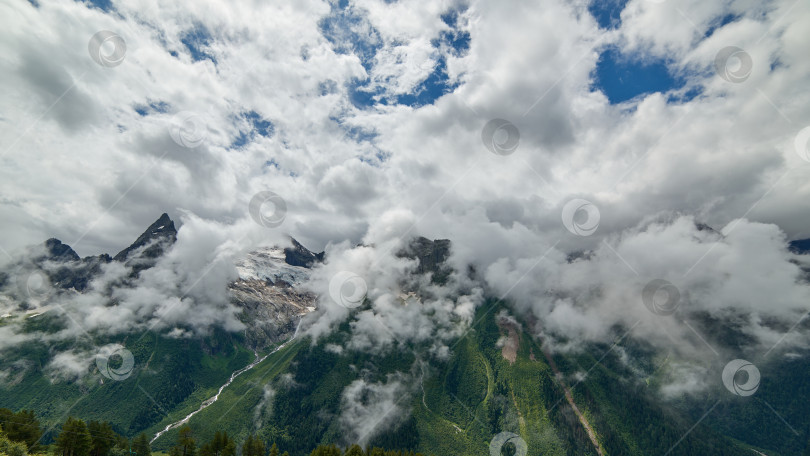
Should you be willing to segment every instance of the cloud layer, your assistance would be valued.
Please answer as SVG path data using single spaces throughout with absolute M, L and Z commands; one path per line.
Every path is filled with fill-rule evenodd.
M 535 331 L 558 349 L 571 349 L 583 341 L 610 341 L 618 326 L 660 348 L 674 348 L 685 357 L 710 357 L 732 348 L 699 339 L 701 323 L 715 317 L 739 322 L 737 330 L 751 341 L 747 349 L 805 344 L 799 332 L 790 331 L 809 301 L 801 259 L 785 250 L 785 240 L 810 237 L 810 154 L 799 132 L 810 125 L 809 4 L 790 0 L 709 2 L 629 0 L 614 28 L 601 28 L 584 3 L 551 0 L 540 7 L 519 2 L 377 1 L 230 4 L 211 1 L 164 4 L 148 0 L 112 2 L 112 12 L 69 0 L 17 2 L 0 5 L 3 21 L 0 136 L 0 227 L 3 262 L 25 246 L 56 236 L 84 256 L 121 249 L 162 211 L 182 220 L 175 249 L 134 288 L 118 291 L 115 310 L 103 309 L 94 293 L 76 296 L 64 305 L 86 326 L 117 331 L 155 322 L 240 327 L 225 299 L 225 284 L 234 278 L 233 259 L 250 248 L 279 242 L 289 233 L 314 250 L 327 249 L 329 262 L 315 272 L 310 287 L 321 293 L 323 305 L 307 324 L 311 334 L 321 334 L 350 317 L 354 330 L 349 349 L 378 350 L 397 343 L 428 343 L 432 355 L 447 356 L 447 341 L 463 333 L 486 294 L 507 299 L 542 323 Z M 645 64 L 662 63 L 683 85 L 612 105 L 596 77 L 596 66 L 609 48 Z M 447 287 L 424 285 L 421 304 L 401 299 L 414 264 L 393 254 L 415 235 L 453 240 L 451 263 L 459 271 Z M 364 279 L 371 307 L 355 310 L 330 304 L 329 281 L 344 270 Z M 647 311 L 640 296 L 653 279 L 666 279 L 680 291 L 678 311 L 669 318 Z M 248 202 L 262 190 L 277 193 L 287 205 L 282 224 L 267 228 L 252 221 Z M 87 52 L 91 37 L 105 29 L 121 37 L 127 48 L 119 64 L 99 65 L 100 55 L 115 58 L 115 39 Z M 504 119 L 510 127 L 481 132 L 492 119 Z M 593 210 L 566 210 L 575 198 L 588 203 Z M 114 281 L 123 273 L 110 265 L 101 281 Z M 717 61 L 728 47 L 737 47 L 745 53 Z M 483 282 L 470 282 L 469 264 Z

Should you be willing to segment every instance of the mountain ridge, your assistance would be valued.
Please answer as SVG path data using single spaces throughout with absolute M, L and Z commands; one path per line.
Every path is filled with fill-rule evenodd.
M 655 390 L 677 367 L 677 362 L 657 356 L 643 340 L 620 337 L 628 328 L 615 328 L 615 347 L 599 343 L 587 344 L 582 352 L 552 353 L 535 329 L 541 322 L 510 314 L 509 302 L 490 298 L 476 310 L 469 330 L 446 342 L 452 350 L 440 357 L 426 343 L 397 342 L 371 354 L 352 346 L 353 321 L 345 321 L 322 339 L 292 338 L 302 318 L 317 309 L 318 297 L 300 286 L 308 282 L 313 266 L 328 259 L 290 238 L 291 247 L 261 247 L 235 262 L 238 278 L 228 285 L 229 302 L 238 308 L 245 331 L 227 331 L 216 326 L 206 333 L 181 336 L 151 331 L 117 334 L 99 334 L 53 345 L 41 336 L 0 358 L 0 407 L 36 409 L 48 426 L 59 426 L 64 409 L 84 418 L 110 421 L 116 431 L 131 437 L 143 431 L 154 435 L 198 409 L 189 422 L 197 436 L 206 440 L 223 429 L 239 441 L 252 434 L 290 449 L 292 456 L 305 456 L 315 444 L 364 440 L 367 444 L 444 455 L 483 454 L 492 438 L 506 432 L 524 439 L 532 454 L 699 454 L 742 455 L 757 451 L 792 455 L 806 447 L 807 436 L 791 436 L 760 403 L 726 399 L 717 408 L 727 412 L 701 420 L 706 408 L 703 397 L 660 401 Z M 108 255 L 79 259 L 71 247 L 55 239 L 46 240 L 44 260 L 68 269 L 114 261 L 130 266 L 155 244 L 161 247 L 153 262 L 166 253 L 176 238 L 174 223 L 164 214 L 115 260 Z M 56 355 L 96 349 L 96 345 L 121 346 L 133 355 L 132 375 L 113 382 L 90 357 L 78 378 L 57 378 L 47 367 Z M 396 256 L 417 261 L 413 274 L 432 278 L 430 287 L 455 279 L 448 262 L 454 244 L 449 240 L 414 236 Z M 373 411 L 373 399 L 387 392 L 394 391 L 398 414 L 366 438 L 347 426 L 346 410 Z M 761 395 L 799 429 L 810 429 L 810 420 L 785 402 L 810 398 L 810 392 L 787 398 L 764 385 L 775 380 L 764 377 Z M 799 386 L 810 370 L 805 353 L 786 361 L 776 360 L 761 369 L 780 373 L 780 380 Z M 24 319 L 24 330 L 49 335 L 66 329 L 66 321 L 53 307 Z M 412 298 L 397 301 L 396 307 L 418 309 L 429 291 L 416 288 Z M 155 440 L 155 449 L 167 451 L 178 430 L 172 429 Z M 713 342 L 717 329 L 695 318 L 696 328 Z M 377 316 L 368 301 L 349 313 Z M 764 432 L 745 426 L 770 420 Z M 72 282 L 70 277 L 61 277 L 60 288 Z M 72 279 L 92 280 L 92 272 Z M 636 364 L 627 365 L 621 356 L 631 357 Z M 726 393 L 721 387 L 710 393 Z
M 176 241 L 177 231 L 173 222 L 170 218 L 167 213 L 164 213 L 154 222 L 129 246 L 117 253 L 112 259 L 121 262 L 126 261 L 131 253 L 141 247 L 158 242 L 163 239 L 170 245 Z M 149 258 L 154 258 L 163 254 L 163 247 L 156 244 L 145 250 L 142 254 Z

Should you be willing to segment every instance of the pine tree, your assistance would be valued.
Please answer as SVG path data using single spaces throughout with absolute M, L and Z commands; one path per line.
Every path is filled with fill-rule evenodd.
M 132 449 L 136 454 L 138 456 L 151 456 L 151 448 L 147 437 L 143 432 L 133 440 Z
M 114 448 L 114 450 L 122 449 L 127 451 L 127 453 L 129 452 L 130 448 L 130 443 L 128 439 L 127 438 L 120 435 L 116 434 L 116 440 Z
M 117 435 L 108 422 L 89 421 L 87 424 L 88 431 L 91 437 L 92 445 L 90 452 L 91 456 L 108 456 L 111 450 L 115 445 L 117 441 Z
M 21 410 L 16 413 L 12 412 L 10 409 L 0 408 L 0 425 L 2 425 L 7 438 L 11 441 L 16 442 L 24 442 L 27 448 L 30 448 L 32 452 L 41 450 L 38 443 L 42 435 L 42 430 L 34 412 L 31 410 Z
M 63 456 L 90 456 L 90 452 L 92 448 L 92 440 L 86 424 L 81 420 L 69 417 L 63 425 L 60 433 L 56 440 L 56 454 Z
M 309 456 L 341 456 L 341 450 L 337 446 L 333 445 L 325 446 L 327 445 L 319 445 Z
M 214 436 L 213 440 L 203 445 L 200 450 L 200 456 L 236 456 L 236 446 L 234 441 L 229 438 L 227 432 L 222 433 L 217 431 Z
M 277 456 L 279 455 L 279 451 L 277 446 L 276 443 L 273 443 L 272 447 L 271 445 L 269 456 Z
M 236 456 L 236 444 L 233 440 L 229 438 L 227 432 L 224 433 L 222 452 L 217 456 Z
M 252 453 L 252 448 L 254 439 L 252 434 L 249 434 L 245 441 L 243 442 L 242 449 L 242 456 L 254 456 Z
M 355 444 L 346 450 L 345 455 L 346 456 L 365 456 L 365 453 L 359 445 Z
M 199 456 L 215 456 L 215 453 L 213 448 L 214 444 L 213 440 L 210 442 L 205 443 L 200 447 L 199 452 Z M 217 432 L 215 438 L 216 440 L 219 436 L 219 432 Z
M 265 444 L 257 437 L 252 436 L 254 435 L 249 435 L 242 447 L 242 456 L 265 456 Z M 274 443 L 271 449 L 270 456 L 278 456 L 278 450 Z M 273 453 L 273 449 L 275 449 L 275 454 Z
M 0 454 L 7 456 L 28 456 L 26 444 L 22 442 L 16 442 L 9 440 L 7 436 L 0 432 Z
M 192 436 L 192 430 L 187 424 L 180 429 L 176 445 L 170 449 L 170 456 L 195 456 L 197 452 L 196 443 Z

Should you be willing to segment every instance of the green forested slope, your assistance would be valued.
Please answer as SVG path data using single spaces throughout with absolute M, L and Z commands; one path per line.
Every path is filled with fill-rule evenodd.
M 443 360 L 429 357 L 427 347 L 400 344 L 377 355 L 348 350 L 349 324 L 314 344 L 307 338 L 296 339 L 238 378 L 223 391 L 218 400 L 188 421 L 198 441 L 210 441 L 219 430 L 240 443 L 253 434 L 269 444 L 275 442 L 293 456 L 307 454 L 320 444 L 353 444 L 341 424 L 342 398 L 347 386 L 360 378 L 369 383 L 384 383 L 395 377 L 406 386 L 397 405 L 406 411 L 393 427 L 378 429 L 365 444 L 437 455 L 488 455 L 490 440 L 501 432 L 518 433 L 527 444 L 529 455 L 597 455 L 597 449 L 565 397 L 563 384 L 556 378 L 540 344 L 525 332 L 517 331 L 520 342 L 514 364 L 504 358 L 497 341 L 508 333 L 498 326 L 496 315 L 504 305 L 490 302 L 478 311 L 475 325 L 459 340 L 451 341 L 451 357 Z M 763 375 L 762 398 L 746 401 L 721 396 L 676 401 L 661 401 L 655 390 L 669 371 L 653 366 L 662 362 L 629 338 L 619 343 L 640 363 L 647 363 L 654 374 L 645 381 L 618 359 L 607 345 L 594 345 L 576 355 L 554 355 L 554 360 L 580 411 L 592 427 L 604 455 L 671 454 L 751 455 L 753 446 L 770 454 L 802 454 L 808 436 L 795 434 L 764 405 L 764 400 L 781 410 L 798 433 L 807 433 L 809 420 L 802 403 L 767 385 L 777 381 L 788 382 L 800 398 L 810 397 L 804 360 Z M 50 381 L 42 369 L 55 349 L 65 350 L 77 347 L 50 347 L 43 343 L 29 343 L 4 365 L 23 360 L 36 364 L 14 383 L 6 382 L 0 390 L 0 407 L 35 410 L 47 428 L 63 422 L 68 414 L 86 419 L 110 421 L 115 431 L 131 438 L 144 430 L 150 436 L 195 410 L 227 381 L 231 373 L 251 362 L 255 355 L 244 348 L 238 335 L 216 331 L 204 339 L 172 339 L 149 334 L 93 341 L 97 345 L 118 341 L 134 354 L 137 370 L 124 381 L 111 381 L 93 373 L 80 382 Z M 177 441 L 178 429 L 172 429 L 152 444 L 154 450 L 167 451 Z M 59 326 L 59 320 L 44 316 L 35 324 Z M 715 402 L 716 397 L 723 399 L 704 420 L 694 425 Z M 59 428 L 48 431 L 43 440 L 47 444 Z M 581 383 L 575 374 L 588 371 Z M 330 345 L 344 347 L 339 355 Z
M 481 310 L 474 328 L 455 344 L 449 361 L 430 360 L 416 347 L 401 346 L 380 357 L 345 350 L 340 356 L 326 349 L 327 344 L 344 344 L 347 334 L 340 331 L 314 345 L 308 340 L 300 341 L 271 356 L 252 371 L 237 379 L 223 394 L 218 402 L 193 417 L 189 424 L 204 441 L 220 429 L 241 439 L 254 432 L 269 442 L 276 442 L 294 455 L 305 454 L 318 444 L 345 443 L 338 419 L 342 392 L 363 370 L 365 378 L 383 382 L 387 375 L 398 371 L 408 373 L 412 382 L 410 394 L 399 403 L 411 412 L 397 427 L 372 437 L 369 444 L 417 451 L 427 454 L 456 455 L 486 454 L 492 437 L 502 431 L 517 433 L 526 441 L 529 455 L 570 455 L 597 454 L 596 449 L 565 398 L 563 390 L 546 361 L 538 342 L 522 332 L 516 363 L 504 359 L 496 342 L 505 332 L 498 328 L 494 313 Z M 700 424 L 687 434 L 694 423 L 688 414 L 661 406 L 644 382 L 634 382 L 621 364 L 608 357 L 600 363 L 591 354 L 574 357 L 556 356 L 557 362 L 564 372 L 574 366 L 595 366 L 584 381 L 572 388 L 578 407 L 590 421 L 605 454 L 666 454 L 708 454 L 733 455 L 752 454 L 750 449 Z M 262 422 L 256 429 L 257 407 L 262 401 L 266 384 L 273 390 L 272 403 L 261 408 Z M 177 438 L 174 430 L 155 442 L 155 448 L 167 448 Z

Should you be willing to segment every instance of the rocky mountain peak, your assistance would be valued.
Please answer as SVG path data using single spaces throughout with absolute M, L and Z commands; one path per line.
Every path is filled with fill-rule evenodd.
M 714 234 L 718 236 L 723 237 L 723 234 L 719 231 L 708 225 L 700 222 L 695 222 L 695 228 L 699 231 L 705 231 Z
M 433 282 L 441 284 L 445 283 L 451 272 L 451 268 L 445 263 L 450 254 L 451 241 L 447 239 L 442 239 L 432 240 L 420 236 L 415 238 L 408 244 L 406 248 L 399 252 L 397 256 L 418 260 L 418 267 L 416 272 L 420 274 L 431 273 Z
M 78 261 L 80 258 L 78 254 L 68 245 L 55 238 L 49 238 L 44 244 L 47 252 L 46 259 L 54 261 L 64 262 L 69 261 Z
M 324 257 L 324 252 L 314 253 L 301 244 L 294 238 L 290 238 L 292 243 L 292 247 L 288 247 L 284 249 L 286 263 L 293 266 L 299 266 L 307 268 L 311 268 L 314 263 L 323 261 Z
M 68 245 L 55 238 L 51 238 L 44 242 L 45 255 L 33 258 L 34 263 L 45 270 L 52 284 L 57 287 L 65 289 L 74 289 L 81 292 L 86 289 L 93 277 L 99 273 L 102 265 L 111 261 L 110 255 L 104 254 L 82 258 Z M 53 262 L 59 264 L 48 267 L 44 266 L 45 262 Z
M 141 257 L 154 259 L 160 256 L 164 253 L 165 248 L 173 244 L 176 240 L 177 232 L 174 223 L 166 213 L 163 213 L 157 220 L 148 227 L 146 231 L 137 238 L 135 242 L 114 256 L 112 260 L 119 261 L 126 261 L 134 251 L 150 244 L 150 246 L 141 252 Z

